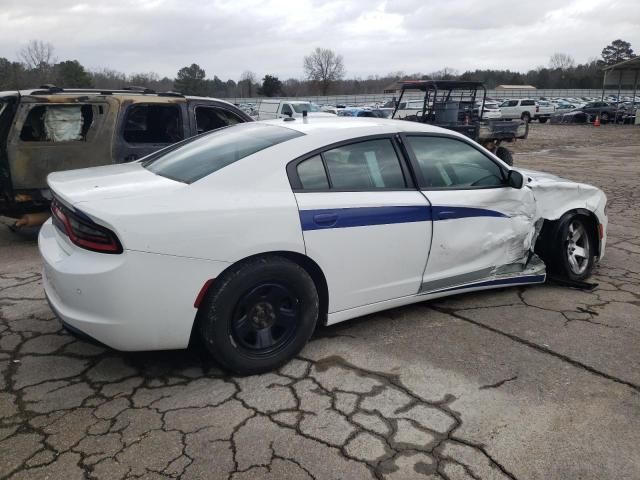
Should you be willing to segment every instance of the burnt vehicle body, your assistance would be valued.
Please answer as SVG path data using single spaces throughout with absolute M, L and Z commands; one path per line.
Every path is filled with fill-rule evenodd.
M 395 104 L 395 108 L 391 118 L 396 118 L 430 124 L 458 132 L 476 141 L 495 154 L 509 165 L 513 165 L 513 157 L 511 152 L 501 144 L 505 142 L 512 142 L 520 138 L 526 138 L 528 134 L 528 123 L 523 121 L 511 121 L 487 119 L 483 118 L 484 108 L 486 101 L 486 89 L 481 82 L 467 81 L 449 81 L 420 80 L 402 82 L 400 95 Z M 409 111 L 403 116 L 399 106 L 410 102 L 401 103 L 406 91 L 417 91 L 424 92 L 420 108 L 414 111 Z
M 237 123 L 252 121 L 251 117 L 230 103 L 215 99 L 200 97 L 190 97 L 174 92 L 157 93 L 148 89 L 101 90 L 87 89 L 62 89 L 51 85 L 32 90 L 0 92 L 0 215 L 15 218 L 48 210 L 51 197 L 47 187 L 46 177 L 51 172 L 133 161 L 179 141 L 207 131 Z M 24 220 L 16 225 L 29 224 L 31 220 Z

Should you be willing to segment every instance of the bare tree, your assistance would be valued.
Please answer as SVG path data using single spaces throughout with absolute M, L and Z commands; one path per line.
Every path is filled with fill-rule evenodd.
M 430 79 L 439 80 L 453 80 L 457 79 L 460 75 L 458 70 L 448 67 L 444 67 L 443 69 L 431 73 L 429 76 Z
M 550 68 L 556 70 L 554 69 L 559 69 L 563 71 L 573 68 L 575 66 L 575 62 L 573 58 L 569 55 L 564 53 L 555 53 L 550 57 L 549 64 Z
M 304 57 L 304 62 L 303 66 L 307 79 L 320 83 L 323 96 L 327 94 L 329 88 L 332 83 L 343 78 L 345 74 L 343 59 L 342 55 L 338 55 L 334 51 L 318 47 L 309 55 Z
M 253 87 L 256 82 L 257 77 L 255 73 L 249 70 L 243 72 L 238 83 L 239 88 L 240 86 L 241 95 L 244 95 L 245 90 L 247 93 L 246 97 L 252 97 Z
M 51 43 L 40 40 L 32 40 L 18 52 L 20 60 L 22 60 L 29 69 L 43 69 L 50 68 L 56 61 L 53 55 L 54 51 L 54 47 Z

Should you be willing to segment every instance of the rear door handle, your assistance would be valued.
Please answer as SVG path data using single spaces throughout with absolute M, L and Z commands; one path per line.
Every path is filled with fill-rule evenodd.
M 438 212 L 438 219 L 443 220 L 449 219 L 456 218 L 456 211 L 443 210 Z
M 335 225 L 339 217 L 338 213 L 330 213 L 328 214 L 318 214 L 313 217 L 314 222 L 319 226 L 328 227 Z

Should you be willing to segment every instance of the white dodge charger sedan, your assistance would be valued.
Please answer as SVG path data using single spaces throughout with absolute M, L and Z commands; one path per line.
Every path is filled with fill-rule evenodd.
M 606 234 L 605 195 L 599 189 L 549 175 L 512 168 L 468 138 L 451 131 L 412 122 L 365 118 L 308 118 L 239 124 L 189 139 L 136 162 L 50 174 L 48 182 L 54 196 L 51 218 L 40 231 L 39 246 L 44 262 L 44 288 L 52 308 L 66 326 L 119 350 L 184 349 L 193 336 L 201 336 L 213 356 L 229 369 L 246 375 L 279 367 L 303 348 L 318 323 L 330 324 L 386 309 L 463 292 L 545 282 L 547 270 L 574 282 L 584 280 L 604 253 Z

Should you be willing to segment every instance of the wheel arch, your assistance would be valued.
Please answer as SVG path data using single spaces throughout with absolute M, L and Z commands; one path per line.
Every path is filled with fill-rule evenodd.
M 537 240 L 536 243 L 536 247 L 543 247 L 542 242 L 544 242 L 546 238 L 556 238 L 560 227 L 566 220 L 576 215 L 581 215 L 586 217 L 589 221 L 589 232 L 593 241 L 595 242 L 597 255 L 599 258 L 601 254 L 601 240 L 598 228 L 600 223 L 595 213 L 592 211 L 585 208 L 574 208 L 567 211 L 557 218 L 553 219 L 544 219 L 543 225 Z
M 231 269 L 236 267 L 240 264 L 254 260 L 261 257 L 272 256 L 277 256 L 285 258 L 295 263 L 304 269 L 311 277 L 316 287 L 319 298 L 319 314 L 318 323 L 324 325 L 327 321 L 329 300 L 328 286 L 325 275 L 320 267 L 314 260 L 307 256 L 298 252 L 282 250 L 263 252 L 245 257 L 229 265 L 214 279 L 208 280 L 203 286 L 196 301 L 198 303 L 196 316 L 191 331 L 190 344 L 197 335 L 197 330 L 201 315 L 202 307 L 199 301 L 203 299 L 213 291 L 216 287 L 216 280 L 226 275 Z

